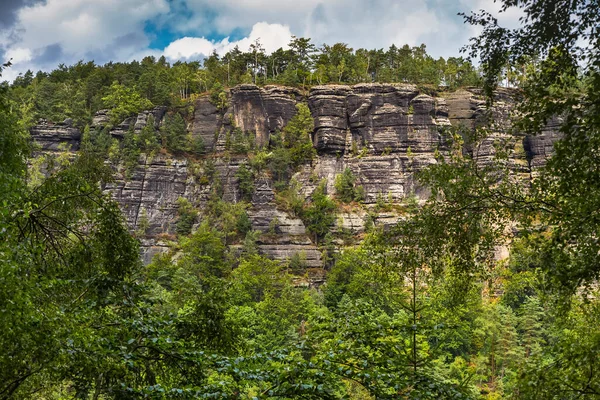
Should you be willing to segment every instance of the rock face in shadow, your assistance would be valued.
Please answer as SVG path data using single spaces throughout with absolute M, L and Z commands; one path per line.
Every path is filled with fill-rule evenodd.
M 81 138 L 81 131 L 77 128 L 72 126 L 70 121 L 66 121 L 61 123 L 52 123 L 46 120 L 40 120 L 37 124 L 30 129 L 30 134 L 42 151 L 58 151 L 62 149 L 66 149 L 74 151 L 78 151 Z
M 296 101 L 301 99 L 301 94 L 297 89 L 274 86 L 267 86 L 263 88 L 259 88 L 254 85 L 241 85 L 231 89 L 231 114 L 236 126 L 243 131 L 251 131 L 255 133 L 256 141 L 256 146 L 264 146 L 268 144 L 270 135 L 283 128 L 296 112 Z
M 510 162 L 517 178 L 527 184 L 552 154 L 553 143 L 560 138 L 557 120 L 551 121 L 541 135 L 533 137 L 516 135 L 508 129 L 512 104 L 510 91 L 500 90 L 493 108 L 489 111 L 479 89 L 461 90 L 434 95 L 421 92 L 416 86 L 403 84 L 361 84 L 352 86 L 337 85 L 315 86 L 307 94 L 291 87 L 240 85 L 228 91 L 228 108 L 219 111 L 205 95 L 195 100 L 193 113 L 189 114 L 188 127 L 193 138 L 201 138 L 207 151 L 203 156 L 189 159 L 162 153 L 151 156 L 142 154 L 133 170 L 126 174 L 118 165 L 115 183 L 106 188 L 121 205 L 128 223 L 134 231 L 147 226 L 142 242 L 145 263 L 156 253 L 168 250 L 167 239 L 174 239 L 179 197 L 184 197 L 203 214 L 212 190 L 211 183 L 204 174 L 206 164 L 211 162 L 224 201 L 239 202 L 241 197 L 236 172 L 241 164 L 249 162 L 246 155 L 236 155 L 226 151 L 226 144 L 235 129 L 251 133 L 257 148 L 267 146 L 272 135 L 283 129 L 296 112 L 296 103 L 306 101 L 314 119 L 313 144 L 319 154 L 316 159 L 300 168 L 294 177 L 301 185 L 301 193 L 308 198 L 319 182 L 324 178 L 328 194 L 335 194 L 334 183 L 337 175 L 350 168 L 365 191 L 364 204 L 338 210 L 338 219 L 332 228 L 336 244 L 342 245 L 349 237 L 360 238 L 368 221 L 385 226 L 395 223 L 402 215 L 392 209 L 373 216 L 374 204 L 383 202 L 400 205 L 412 198 L 423 199 L 429 195 L 428 189 L 418 184 L 414 175 L 436 162 L 436 154 L 445 154 L 449 149 L 448 130 L 450 126 L 459 127 L 468 144 L 470 132 L 491 122 L 491 135 L 468 149 L 482 167 L 491 162 L 499 143 L 511 143 Z M 298 253 L 309 269 L 322 268 L 323 262 L 322 251 L 300 219 L 277 207 L 272 179 L 262 172 L 254 182 L 255 189 L 248 213 L 253 229 L 262 233 L 257 243 L 259 251 L 275 259 L 286 260 Z M 44 151 L 58 151 L 62 142 L 69 145 L 74 152 L 78 148 L 82 133 L 68 123 L 54 124 L 43 121 L 31 129 L 31 135 Z M 110 131 L 113 137 L 121 139 L 128 130 L 141 131 L 152 113 L 158 130 L 167 110 L 163 107 L 156 107 L 125 120 Z M 100 129 L 109 124 L 108 110 L 100 110 L 94 118 L 91 127 Z

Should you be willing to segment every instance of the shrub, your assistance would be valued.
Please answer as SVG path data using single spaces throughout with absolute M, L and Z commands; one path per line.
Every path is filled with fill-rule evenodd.
M 238 180 L 238 187 L 241 199 L 245 201 L 251 201 L 255 189 L 254 184 L 254 175 L 251 169 L 245 163 L 240 165 L 235 175 Z
M 345 203 L 349 203 L 353 201 L 363 201 L 365 196 L 363 187 L 355 184 L 356 178 L 350 168 L 346 168 L 343 173 L 338 175 L 336 178 L 334 186 L 335 186 L 336 194 L 339 200 Z
M 198 213 L 193 207 L 187 199 L 181 197 L 177 200 L 178 206 L 178 219 L 176 223 L 176 230 L 178 234 L 182 235 L 186 235 L 190 234 L 193 226 L 197 219 Z
M 179 112 L 172 115 L 167 115 L 160 129 L 162 141 L 162 146 L 169 150 L 170 152 L 177 153 L 191 150 L 191 144 L 188 135 L 185 121 Z
M 312 194 L 310 204 L 305 210 L 303 214 L 303 220 L 308 231 L 313 234 L 316 243 L 328 233 L 332 224 L 335 222 L 335 213 L 336 207 L 334 203 L 326 194 L 325 181 L 322 181 Z
M 229 103 L 226 92 L 223 87 L 220 83 L 216 82 L 210 90 L 209 101 L 216 107 L 219 112 L 223 112 L 229 107 Z
M 275 199 L 278 206 L 282 209 L 288 212 L 292 215 L 296 217 L 301 217 L 304 209 L 305 201 L 304 196 L 300 192 L 300 183 L 293 179 L 288 187 L 280 191 L 275 194 Z
M 290 258 L 288 264 L 288 266 L 293 274 L 300 274 L 304 272 L 307 268 L 306 257 L 306 252 L 302 251 L 293 254 Z

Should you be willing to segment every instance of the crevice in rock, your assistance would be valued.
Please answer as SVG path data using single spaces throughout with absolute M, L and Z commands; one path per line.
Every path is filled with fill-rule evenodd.
M 146 180 L 147 166 L 148 154 L 145 154 L 143 171 L 140 189 L 140 192 L 137 204 L 137 207 L 134 220 L 133 227 L 135 229 L 137 229 L 138 218 L 139 216 L 142 203 L 143 199 L 145 180 Z

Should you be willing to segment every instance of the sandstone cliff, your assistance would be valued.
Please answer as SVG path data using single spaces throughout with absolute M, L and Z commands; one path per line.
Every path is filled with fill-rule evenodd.
M 201 179 L 202 158 L 212 159 L 225 201 L 236 202 L 241 198 L 235 173 L 246 157 L 233 155 L 225 151 L 226 140 L 234 127 L 253 133 L 258 147 L 268 144 L 272 135 L 283 128 L 295 114 L 297 101 L 307 102 L 314 120 L 313 144 L 319 154 L 312 163 L 303 166 L 294 178 L 301 183 L 303 195 L 309 196 L 319 180 L 326 179 L 328 192 L 333 194 L 335 177 L 347 168 L 351 169 L 366 192 L 363 205 L 341 209 L 333 230 L 338 233 L 338 243 L 349 238 L 359 239 L 368 218 L 378 224 L 392 224 L 402 215 L 392 211 L 378 214 L 373 218 L 373 207 L 379 198 L 399 204 L 411 196 L 426 197 L 428 192 L 416 182 L 415 174 L 435 161 L 435 153 L 447 151 L 448 146 L 443 131 L 446 127 L 463 125 L 467 131 L 494 118 L 493 134 L 471 151 L 482 165 L 488 162 L 494 151 L 494 142 L 517 134 L 508 130 L 508 120 L 511 109 L 510 93 L 500 92 L 493 109 L 488 112 L 479 90 L 463 90 L 431 96 L 412 85 L 392 84 L 361 84 L 353 86 L 330 85 L 314 87 L 307 93 L 291 88 L 268 86 L 241 85 L 230 90 L 227 110 L 219 110 L 204 96 L 196 100 L 188 128 L 194 138 L 201 137 L 206 147 L 206 154 L 197 161 L 165 154 L 141 155 L 131 175 L 118 174 L 115 183 L 106 188 L 122 206 L 124 214 L 133 230 L 137 228 L 143 215 L 149 226 L 142 241 L 145 261 L 149 261 L 152 255 L 167 249 L 169 235 L 174 232 L 179 197 L 187 198 L 202 213 L 211 192 L 210 184 Z M 322 267 L 321 250 L 310 238 L 302 221 L 277 208 L 274 198 L 273 182 L 263 174 L 257 176 L 249 214 L 253 229 L 264 232 L 258 242 L 260 251 L 276 259 L 287 259 L 297 253 L 304 254 L 308 268 Z M 515 170 L 526 182 L 552 153 L 552 145 L 558 137 L 555 125 L 550 124 L 544 134 L 534 137 L 520 136 L 512 158 Z M 41 123 L 32 128 L 31 135 L 44 151 L 57 151 L 61 143 L 67 143 L 73 151 L 78 149 L 81 132 L 66 121 L 61 124 Z M 166 112 L 166 108 L 159 107 L 124 121 L 110 131 L 114 137 L 121 138 L 132 124 L 137 132 L 146 124 L 149 113 L 153 114 L 158 128 Z M 93 120 L 94 126 L 101 127 L 108 123 L 107 111 L 100 111 Z

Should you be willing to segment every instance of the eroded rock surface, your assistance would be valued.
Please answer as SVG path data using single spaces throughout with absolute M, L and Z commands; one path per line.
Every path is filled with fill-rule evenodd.
M 32 137 L 39 146 L 40 150 L 45 151 L 58 151 L 63 149 L 75 151 L 78 150 L 81 138 L 81 131 L 77 128 L 72 126 L 69 120 L 61 123 L 53 123 L 46 120 L 40 120 L 36 125 L 31 128 L 30 133 Z
M 225 147 L 227 138 L 236 127 L 254 135 L 257 147 L 266 146 L 274 133 L 283 129 L 296 112 L 296 103 L 306 100 L 314 119 L 313 143 L 319 155 L 312 163 L 302 166 L 293 178 L 301 183 L 302 194 L 308 198 L 320 180 L 325 179 L 328 194 L 335 194 L 334 183 L 337 175 L 350 168 L 365 191 L 364 204 L 357 208 L 340 210 L 333 232 L 340 235 L 362 235 L 368 222 L 386 226 L 394 224 L 402 215 L 392 210 L 372 215 L 377 203 L 402 203 L 415 196 L 417 200 L 429 196 L 428 188 L 418 186 L 414 175 L 436 161 L 436 154 L 448 151 L 448 138 L 445 132 L 449 126 L 463 126 L 464 132 L 471 132 L 479 126 L 494 120 L 492 134 L 470 150 L 482 166 L 488 164 L 495 154 L 497 142 L 511 140 L 514 146 L 510 161 L 519 179 L 527 180 L 551 157 L 553 144 L 558 138 L 558 121 L 552 121 L 541 135 L 535 137 L 519 136 L 508 130 L 511 108 L 510 91 L 501 91 L 493 108 L 488 110 L 479 90 L 461 90 L 434 96 L 420 92 L 416 86 L 401 84 L 362 84 L 353 86 L 333 85 L 313 87 L 307 95 L 294 88 L 270 86 L 241 85 L 230 90 L 228 108 L 220 111 L 205 97 L 197 98 L 188 126 L 193 138 L 201 137 L 207 153 L 195 161 L 166 154 L 140 155 L 137 166 L 125 174 L 119 166 L 115 183 L 106 188 L 120 204 L 132 230 L 148 225 L 142 241 L 145 263 L 155 254 L 169 250 L 167 240 L 174 237 L 179 197 L 185 198 L 202 213 L 212 192 L 211 182 L 202 175 L 204 163 L 211 162 L 225 201 L 239 202 L 240 196 L 236 172 L 241 164 L 247 162 L 247 156 L 228 154 Z M 276 259 L 285 260 L 299 253 L 309 269 L 322 267 L 322 253 L 301 220 L 278 208 L 274 194 L 273 183 L 267 175 L 261 174 L 255 181 L 255 190 L 248 213 L 253 229 L 262 233 L 257 244 L 260 251 Z M 31 129 L 31 135 L 44 151 L 57 151 L 63 142 L 73 150 L 78 149 L 82 133 L 68 123 L 54 124 L 43 121 Z M 127 119 L 111 130 L 112 137 L 121 138 L 132 127 L 137 132 L 142 130 L 152 113 L 158 130 L 167 108 L 157 107 Z M 100 129 L 109 123 L 108 110 L 100 110 L 94 118 L 92 128 Z

